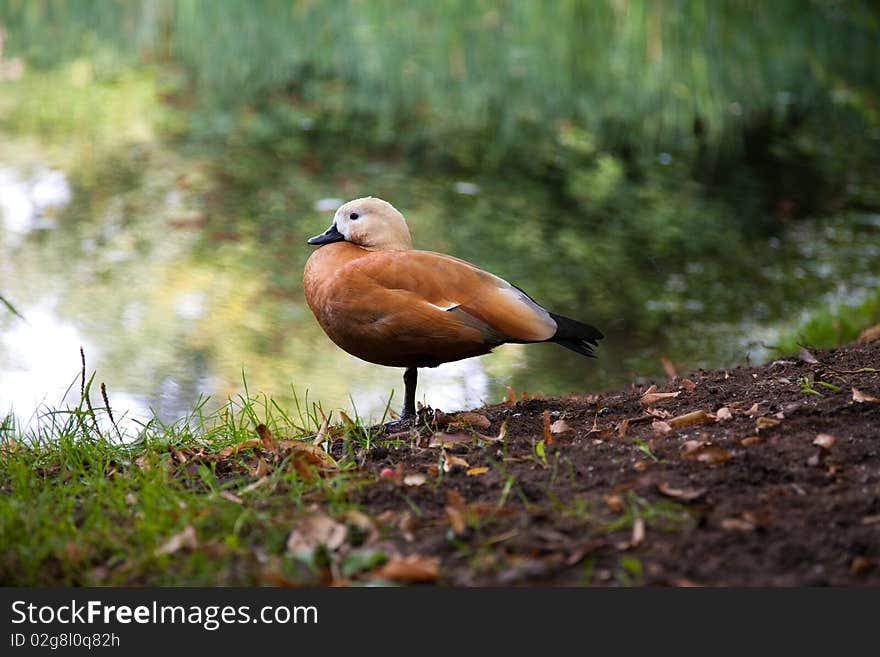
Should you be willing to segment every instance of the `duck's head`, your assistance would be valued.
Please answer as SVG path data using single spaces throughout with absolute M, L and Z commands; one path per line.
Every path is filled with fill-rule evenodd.
M 408 250 L 412 248 L 412 242 L 407 224 L 402 214 L 389 203 L 379 198 L 366 197 L 347 202 L 336 211 L 332 224 L 325 232 L 309 239 L 308 243 L 312 245 L 321 245 L 344 240 L 370 250 Z

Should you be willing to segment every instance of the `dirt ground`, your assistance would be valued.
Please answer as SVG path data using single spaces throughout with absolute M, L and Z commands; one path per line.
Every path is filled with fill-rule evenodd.
M 827 351 L 806 352 L 761 366 L 717 371 L 697 371 L 616 392 L 548 399 L 524 399 L 512 390 L 503 403 L 452 416 L 440 415 L 415 441 L 391 427 L 388 436 L 401 444 L 381 444 L 360 454 L 364 469 L 378 480 L 359 489 L 356 500 L 367 515 L 382 523 L 385 542 L 393 552 L 439 563 L 437 585 L 657 585 L 768 586 L 879 585 L 880 576 L 880 340 Z

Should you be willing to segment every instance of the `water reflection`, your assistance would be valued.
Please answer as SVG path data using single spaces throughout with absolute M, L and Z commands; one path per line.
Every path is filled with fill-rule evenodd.
M 402 371 L 361 362 L 335 347 L 321 331 L 302 300 L 299 278 L 309 250 L 303 239 L 325 227 L 338 199 L 308 191 L 294 201 L 313 210 L 297 223 L 257 223 L 225 196 L 203 208 L 204 191 L 193 163 L 167 158 L 114 179 L 114 186 L 101 179 L 91 187 L 71 185 L 63 171 L 42 164 L 0 167 L 0 215 L 5 256 L 0 264 L 0 292 L 16 305 L 27 320 L 0 312 L 0 414 L 9 410 L 26 423 L 40 405 L 53 408 L 78 402 L 81 346 L 98 383 L 105 381 L 116 417 L 134 431 L 154 413 L 165 423 L 185 417 L 200 397 L 211 395 L 218 404 L 247 390 L 271 395 L 283 407 L 292 409 L 294 396 L 379 419 L 390 402 L 396 410 L 402 404 Z M 840 301 L 877 285 L 876 245 L 854 232 L 854 221 L 793 233 L 794 255 L 744 270 L 764 281 L 764 286 L 735 304 L 724 280 L 712 280 L 700 262 L 688 263 L 662 280 L 670 296 L 650 301 L 638 313 L 671 318 L 662 328 L 647 333 L 615 316 L 595 317 L 586 300 L 580 310 L 562 287 L 554 299 L 554 277 L 564 280 L 569 271 L 545 271 L 540 258 L 531 263 L 526 236 L 516 248 L 519 260 L 505 262 L 491 236 L 474 239 L 474 228 L 456 225 L 452 231 L 417 216 L 410 219 L 419 247 L 448 251 L 492 268 L 502 265 L 521 273 L 514 281 L 531 291 L 546 278 L 545 289 L 534 295 L 555 309 L 599 325 L 607 334 L 598 361 L 577 358 L 556 345 L 506 345 L 487 356 L 421 371 L 417 399 L 448 411 L 501 400 L 508 385 L 519 391 L 559 394 L 611 388 L 659 371 L 660 356 L 669 357 L 683 369 L 763 359 L 762 342 L 772 342 L 775 324 L 788 308 L 817 301 L 766 291 L 795 276 L 839 281 L 825 287 L 826 299 Z M 205 231 L 205 212 L 224 213 L 224 232 Z M 453 180 L 448 185 L 458 199 L 478 190 Z M 264 203 L 284 215 L 290 205 L 268 195 Z M 730 312 L 711 313 L 719 303 L 731 305 Z M 768 246 L 775 252 L 785 250 L 778 241 Z M 877 230 L 867 218 L 862 229 Z

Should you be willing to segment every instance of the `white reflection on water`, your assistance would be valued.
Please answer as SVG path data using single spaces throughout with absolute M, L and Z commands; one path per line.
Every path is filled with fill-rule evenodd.
M 45 213 L 53 208 L 63 206 L 71 201 L 71 189 L 63 172 L 43 166 L 36 167 L 27 175 L 8 167 L 0 165 L 0 217 L 13 245 L 20 243 L 23 235 L 35 229 L 54 227 L 54 219 Z

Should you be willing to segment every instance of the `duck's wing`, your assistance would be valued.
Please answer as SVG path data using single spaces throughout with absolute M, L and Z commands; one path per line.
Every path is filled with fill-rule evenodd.
M 486 344 L 496 345 L 505 342 L 535 342 L 551 339 L 557 331 L 557 324 L 548 311 L 538 304 L 524 292 L 501 278 L 460 259 L 434 252 L 410 250 L 397 252 L 375 252 L 352 263 L 357 279 L 370 282 L 369 287 L 375 303 L 383 305 L 403 323 L 410 312 L 421 323 L 433 321 L 442 326 L 458 325 L 480 333 Z

